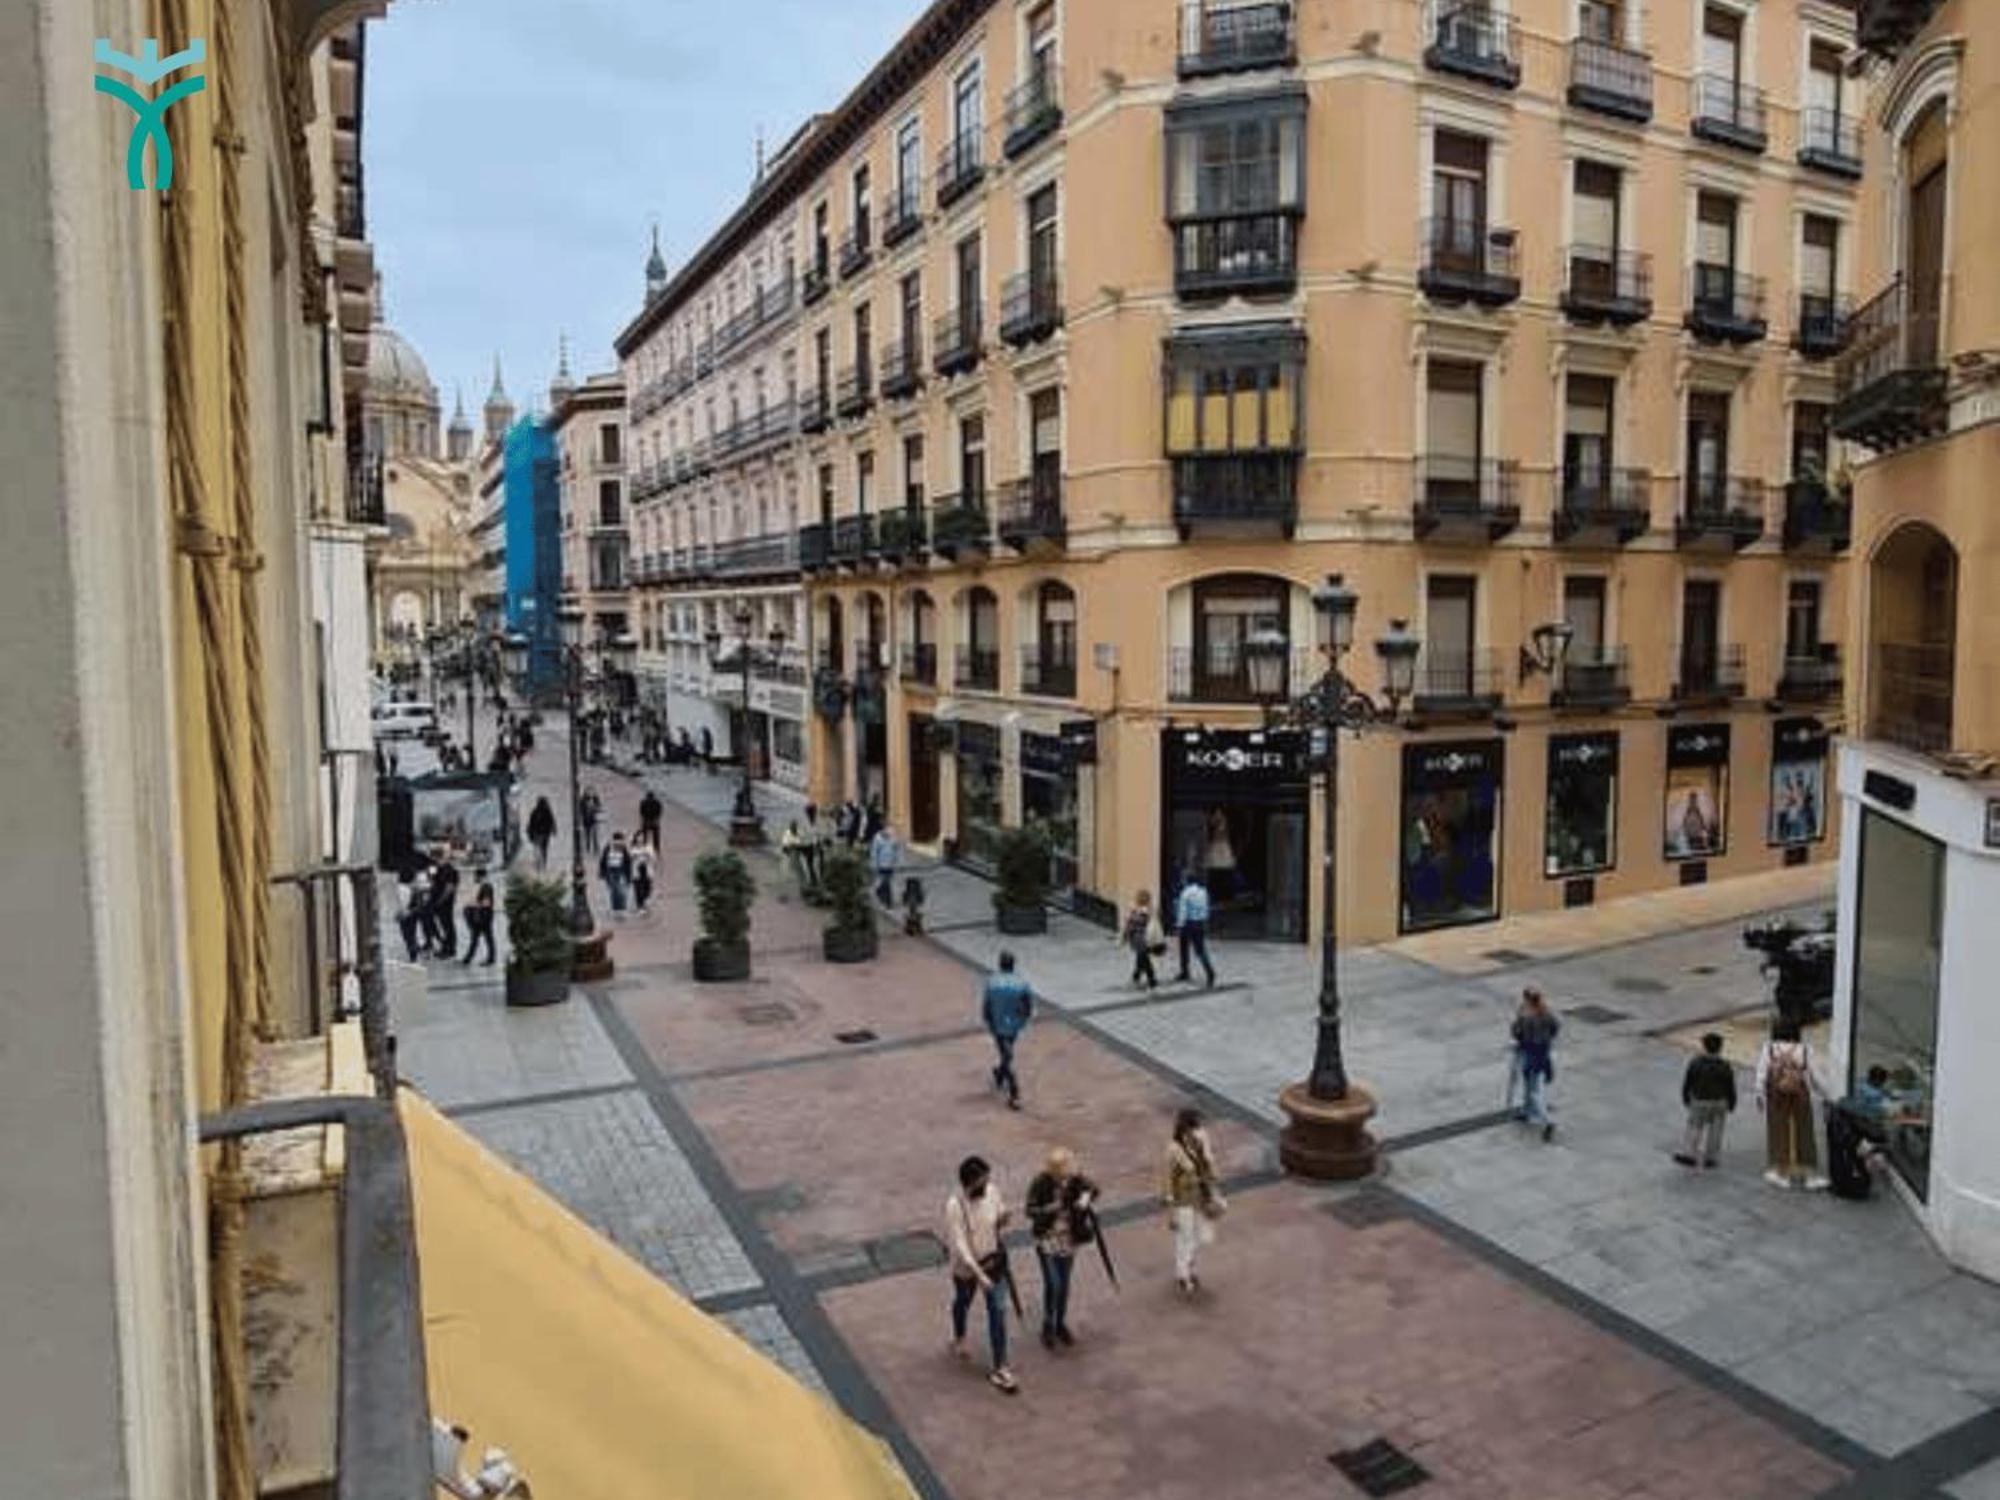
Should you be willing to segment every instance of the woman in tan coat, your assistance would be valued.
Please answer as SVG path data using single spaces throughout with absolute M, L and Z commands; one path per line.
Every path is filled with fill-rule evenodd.
M 1181 1293 L 1190 1295 L 1200 1287 L 1195 1265 L 1197 1251 L 1214 1240 L 1213 1222 L 1227 1209 L 1218 1184 L 1213 1155 L 1200 1111 L 1186 1107 L 1177 1114 L 1165 1158 L 1163 1195 L 1174 1240 L 1175 1278 Z

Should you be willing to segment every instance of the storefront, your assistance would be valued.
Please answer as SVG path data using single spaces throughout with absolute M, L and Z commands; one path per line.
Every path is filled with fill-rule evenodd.
M 1873 1068 L 1883 1069 L 1881 1130 L 1893 1164 L 1920 1201 L 1929 1197 L 1934 1079 L 1936 1070 L 1946 845 L 1872 808 L 1862 810 L 1848 1071 L 1850 1088 L 1867 1080 Z
M 1051 883 L 1059 895 L 1075 888 L 1078 873 L 1079 797 L 1077 768 L 1071 748 L 1062 737 L 1023 732 L 1020 741 L 1021 813 L 1024 825 L 1040 827 L 1051 842 Z
M 969 721 L 959 721 L 956 733 L 957 832 L 954 853 L 956 859 L 975 869 L 989 873 L 994 868 L 1001 825 L 1003 801 L 1001 735 L 997 726 Z
M 1777 848 L 1800 849 L 1825 838 L 1827 815 L 1827 775 L 1829 734 L 1818 718 L 1780 719 L 1774 726 L 1767 828 L 1768 843 Z
M 1615 866 L 1619 768 L 1619 737 L 1616 732 L 1552 735 L 1548 742 L 1544 872 L 1548 879 L 1578 879 L 1611 870 Z
M 1307 834 L 1310 800 L 1304 737 L 1286 732 L 1175 729 L 1162 734 L 1164 800 L 1160 884 L 1163 910 L 1171 917 L 1174 896 L 1187 880 L 1199 874 L 1211 894 L 1212 929 L 1220 935 L 1302 942 L 1306 936 Z
M 1498 913 L 1501 809 L 1505 749 L 1499 739 L 1417 743 L 1404 746 L 1403 765 L 1400 930 L 1407 932 L 1492 920 Z
M 1726 853 L 1729 782 L 1730 726 L 1724 722 L 1670 726 L 1668 737 L 1663 805 L 1663 857 L 1670 861 L 1700 861 Z

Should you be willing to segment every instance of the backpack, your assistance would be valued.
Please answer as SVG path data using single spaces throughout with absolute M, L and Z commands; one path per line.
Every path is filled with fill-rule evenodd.
M 1810 1095 L 1810 1081 L 1803 1048 L 1795 1044 L 1773 1050 L 1768 1077 L 1770 1091 L 1779 1098 L 1800 1099 Z

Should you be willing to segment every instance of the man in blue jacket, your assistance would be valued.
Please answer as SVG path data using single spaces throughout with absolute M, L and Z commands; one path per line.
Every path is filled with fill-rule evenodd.
M 992 1071 L 994 1086 L 1006 1092 L 1010 1109 L 1020 1109 L 1020 1090 L 1014 1068 L 1014 1047 L 1032 1015 L 1032 993 L 1026 981 L 1015 972 L 1015 959 L 1011 952 L 1003 951 L 998 955 L 998 970 L 985 979 L 982 989 L 982 1013 L 984 1022 L 996 1045 L 998 1062 Z

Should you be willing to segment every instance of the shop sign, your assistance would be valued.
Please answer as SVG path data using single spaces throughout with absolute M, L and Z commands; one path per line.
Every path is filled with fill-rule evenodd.
M 1502 750 L 1499 739 L 1471 742 L 1427 743 L 1405 746 L 1405 787 L 1414 790 L 1436 790 L 1494 783 L 1499 780 Z
M 1829 734 L 1824 724 L 1816 718 L 1779 719 L 1774 727 L 1773 760 L 1781 761 L 1824 760 L 1828 754 Z
M 1619 750 L 1619 736 L 1613 732 L 1551 737 L 1549 743 L 1550 770 L 1552 774 L 1559 772 L 1575 774 L 1612 775 L 1618 770 Z
M 1225 788 L 1232 784 L 1256 784 L 1299 779 L 1303 776 L 1304 744 L 1301 736 L 1288 732 L 1239 731 L 1180 731 L 1172 736 L 1169 753 L 1169 774 L 1176 782 L 1195 781 Z
M 1730 730 L 1727 724 L 1675 725 L 1669 729 L 1667 760 L 1668 766 L 1726 766 L 1729 760 Z

